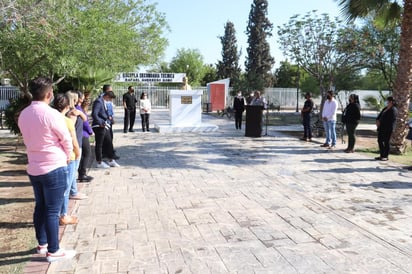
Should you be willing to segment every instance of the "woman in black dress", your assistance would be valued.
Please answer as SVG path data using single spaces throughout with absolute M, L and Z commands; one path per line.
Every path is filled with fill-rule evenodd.
M 353 153 L 356 140 L 356 129 L 359 123 L 360 117 L 361 119 L 360 110 L 359 97 L 355 94 L 351 94 L 349 97 L 349 103 L 345 109 L 342 115 L 342 121 L 345 125 L 348 137 L 348 145 L 344 152 L 349 153 Z
M 390 147 L 390 138 L 395 127 L 396 118 L 398 113 L 394 99 L 391 96 L 387 98 L 387 106 L 381 111 L 376 120 L 376 123 L 378 131 L 378 142 L 379 146 L 380 156 L 375 158 L 375 160 L 386 161 L 388 160 L 388 158 Z

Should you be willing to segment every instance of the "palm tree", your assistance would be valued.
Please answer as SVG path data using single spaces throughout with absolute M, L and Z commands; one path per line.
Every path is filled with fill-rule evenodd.
M 352 20 L 359 17 L 363 17 L 372 15 L 377 20 L 385 23 L 389 23 L 399 19 L 401 23 L 400 49 L 399 56 L 399 60 L 393 95 L 398 104 L 399 113 L 397 119 L 395 132 L 392 134 L 391 143 L 395 153 L 399 154 L 403 152 L 405 148 L 405 139 L 407 132 L 407 122 L 409 118 L 409 105 L 412 88 L 412 4 L 412 0 L 403 0 L 403 9 L 399 2 L 395 0 L 377 0 L 373 1 L 367 0 L 336 0 L 349 20 Z

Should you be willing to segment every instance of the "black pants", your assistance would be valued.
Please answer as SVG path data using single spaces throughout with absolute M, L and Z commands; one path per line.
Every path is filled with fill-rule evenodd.
M 113 145 L 111 137 L 110 130 L 106 128 L 100 127 L 94 127 L 93 130 L 95 134 L 95 147 L 96 161 L 101 163 L 102 159 L 102 153 L 104 147 L 105 154 L 109 159 L 113 159 L 114 154 L 113 149 Z
M 79 164 L 78 173 L 79 177 L 87 175 L 86 174 L 87 168 L 89 167 L 91 159 L 91 148 L 90 144 L 89 137 L 83 137 L 82 140 L 82 150 L 81 159 Z
M 243 111 L 237 110 L 235 112 L 235 123 L 236 129 L 241 129 L 242 123 L 242 119 Z
M 303 120 L 304 134 L 303 138 L 311 139 L 312 137 L 311 119 L 310 115 L 303 115 Z
M 124 118 L 124 127 L 123 129 L 125 133 L 128 129 L 129 131 L 133 130 L 134 125 L 135 121 L 136 113 L 136 109 L 125 109 Z
M 352 150 L 354 149 L 354 147 L 356 140 L 356 129 L 358 125 L 357 123 L 347 123 L 346 125 L 346 129 L 348 136 L 348 145 L 347 149 Z
M 142 128 L 143 133 L 145 130 L 149 131 L 149 120 L 150 114 L 148 113 L 144 113 L 146 114 L 140 114 L 141 118 Z
M 379 130 L 378 133 L 378 142 L 380 153 L 380 157 L 383 158 L 388 158 L 389 153 L 390 149 L 390 139 L 392 132 L 393 131 L 387 131 Z

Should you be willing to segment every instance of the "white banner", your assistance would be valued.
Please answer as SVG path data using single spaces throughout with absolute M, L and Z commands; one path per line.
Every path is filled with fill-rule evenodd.
M 119 73 L 114 80 L 114 82 L 135 82 L 158 83 L 182 83 L 183 81 L 183 77 L 185 77 L 187 73 L 164 73 L 142 72 L 122 72 L 124 73 Z

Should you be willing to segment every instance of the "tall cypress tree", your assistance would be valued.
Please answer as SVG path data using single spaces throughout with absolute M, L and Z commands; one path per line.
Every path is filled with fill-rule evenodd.
M 272 86 L 272 76 L 270 72 L 275 62 L 274 58 L 270 54 L 270 46 L 266 39 L 272 36 L 273 25 L 267 18 L 268 0 L 253 0 L 253 2 L 249 16 L 249 20 L 246 32 L 248 36 L 248 42 L 247 55 L 245 63 L 245 68 L 249 87 L 253 89 L 263 90 L 264 87 Z
M 234 26 L 232 22 L 228 21 L 225 25 L 225 31 L 224 35 L 219 37 L 222 45 L 222 60 L 218 61 L 217 68 L 217 74 L 219 78 L 231 78 L 231 86 L 235 85 L 239 80 L 241 70 L 239 64 L 240 51 L 238 51 L 237 46 L 236 32 Z

